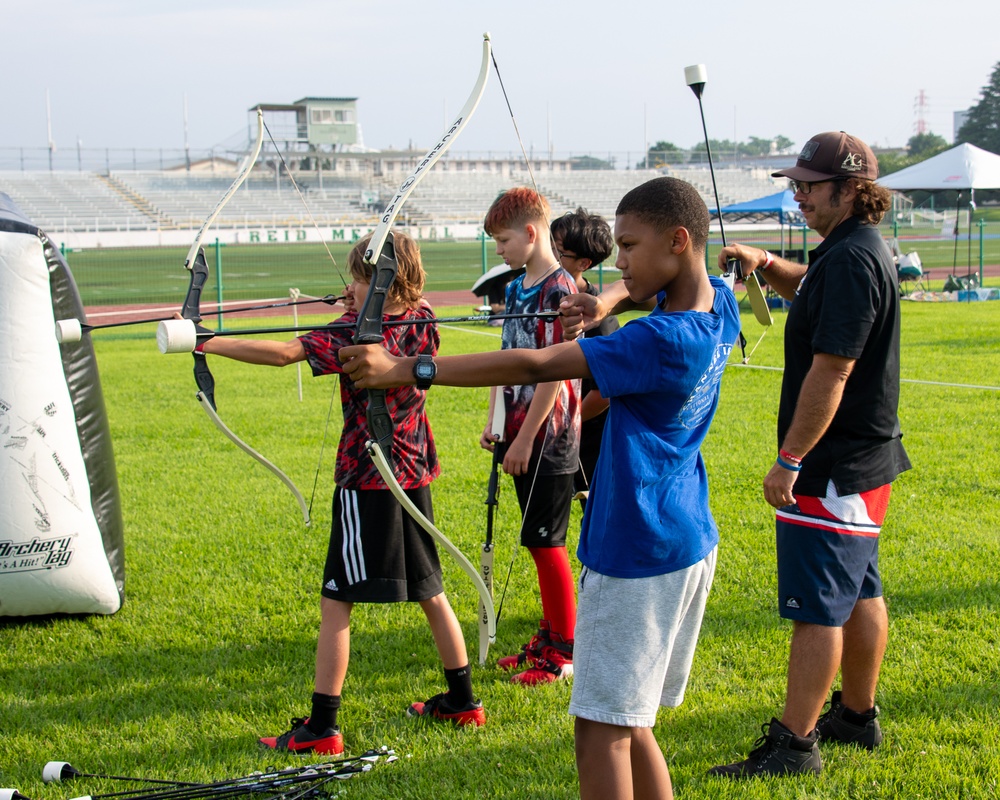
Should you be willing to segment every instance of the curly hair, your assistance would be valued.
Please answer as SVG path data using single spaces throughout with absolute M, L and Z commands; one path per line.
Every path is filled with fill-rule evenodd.
M 388 299 L 393 302 L 403 304 L 409 308 L 417 307 L 422 296 L 426 277 L 422 264 L 419 248 L 414 240 L 402 232 L 393 232 L 393 243 L 398 270 L 396 279 L 389 288 Z M 358 241 L 347 256 L 347 265 L 352 275 L 356 280 L 366 283 L 372 282 L 373 268 L 363 260 L 371 239 L 370 233 Z
M 865 222 L 872 225 L 878 225 L 891 207 L 891 192 L 887 189 L 870 180 L 855 178 L 849 178 L 845 181 L 835 181 L 831 199 L 834 203 L 840 198 L 844 182 L 849 184 L 855 189 L 855 197 L 853 203 L 853 213 Z

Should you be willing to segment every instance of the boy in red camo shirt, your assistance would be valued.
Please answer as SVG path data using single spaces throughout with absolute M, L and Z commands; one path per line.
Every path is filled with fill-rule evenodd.
M 366 416 L 367 393 L 342 374 L 340 388 L 344 423 L 337 454 L 332 526 L 321 594 L 321 622 L 316 652 L 315 685 L 310 716 L 293 719 L 288 733 L 258 740 L 268 748 L 298 753 L 337 754 L 343 752 L 343 739 L 337 721 L 350 652 L 350 617 L 354 603 L 418 602 L 426 616 L 443 665 L 448 691 L 409 706 L 407 714 L 449 720 L 460 725 L 485 723 L 484 707 L 473 695 L 469 661 L 462 631 L 442 588 L 441 568 L 434 542 L 403 509 L 385 485 L 364 446 L 369 437 Z M 390 461 L 398 481 L 418 508 L 433 520 L 429 483 L 440 473 L 433 437 L 425 411 L 426 391 L 410 387 L 387 392 L 387 401 L 396 426 Z M 307 360 L 315 376 L 342 373 L 336 352 L 352 341 L 354 329 L 317 330 L 287 342 L 214 337 L 206 342 L 202 351 L 254 364 L 280 366 Z M 395 249 L 399 270 L 385 305 L 384 320 L 433 318 L 432 308 L 421 298 L 425 277 L 417 247 L 411 238 L 395 233 Z M 398 355 L 436 354 L 440 339 L 434 323 L 384 327 L 384 347 Z M 353 279 L 346 289 L 346 312 L 337 322 L 354 323 L 368 293 L 372 272 L 362 259 L 370 237 L 365 237 L 349 253 L 348 263 Z
M 527 668 L 511 677 L 513 682 L 528 685 L 553 681 L 573 675 L 572 649 L 576 616 L 575 584 L 565 546 L 580 439 L 580 380 L 500 387 L 491 393 L 489 418 L 479 443 L 491 451 L 495 445 L 491 427 L 495 404 L 503 401 L 505 410 L 503 470 L 513 478 L 522 514 L 521 544 L 529 549 L 537 569 L 543 616 L 538 633 L 517 654 L 498 659 L 498 665 L 505 669 Z M 490 207 L 483 226 L 496 242 L 496 252 L 512 268 L 526 267 L 526 272 L 509 283 L 506 290 L 506 314 L 528 314 L 543 311 L 557 311 L 563 298 L 577 292 L 573 278 L 562 268 L 550 242 L 548 202 L 534 190 L 519 186 L 500 195 Z M 502 336 L 502 349 L 521 348 L 540 349 L 562 341 L 562 327 L 548 319 L 505 319 Z

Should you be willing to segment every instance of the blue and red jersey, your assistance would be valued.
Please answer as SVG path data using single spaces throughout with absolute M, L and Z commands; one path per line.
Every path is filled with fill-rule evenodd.
M 538 474 L 551 475 L 576 473 L 579 461 L 581 384 L 579 379 L 562 381 L 548 423 L 538 430 L 532 456 L 542 458 Z M 559 268 L 535 285 L 525 287 L 525 274 L 508 283 L 506 294 L 506 313 L 511 314 L 529 314 L 544 311 L 558 311 L 561 299 L 578 292 L 574 280 L 565 270 Z M 533 318 L 504 320 L 502 336 L 502 349 L 521 348 L 540 349 L 563 341 L 563 330 L 558 320 Z M 504 441 L 511 443 L 523 424 L 535 392 L 535 384 L 502 387 L 506 415 L 505 420 Z

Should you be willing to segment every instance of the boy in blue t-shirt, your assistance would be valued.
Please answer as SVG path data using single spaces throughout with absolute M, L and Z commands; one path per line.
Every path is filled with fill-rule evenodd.
M 436 359 L 436 383 L 465 387 L 591 377 L 610 404 L 604 438 L 583 523 L 578 554 L 582 563 L 575 640 L 575 673 L 570 712 L 576 716 L 575 735 L 581 798 L 672 797 L 669 770 L 652 731 L 658 707 L 681 704 L 715 567 L 718 532 L 709 509 L 707 479 L 700 448 L 717 406 L 721 374 L 740 327 L 736 298 L 720 279 L 708 276 L 704 266 L 709 227 L 709 211 L 693 186 L 675 178 L 657 178 L 630 191 L 617 206 L 615 232 L 623 287 L 635 303 L 657 302 L 651 314 L 603 337 L 566 342 L 540 350 L 517 350 Z M 370 346 L 341 349 L 344 370 L 362 387 L 371 388 L 414 384 L 414 359 L 393 357 L 382 348 Z M 593 315 L 598 298 L 580 294 L 562 302 L 567 325 Z

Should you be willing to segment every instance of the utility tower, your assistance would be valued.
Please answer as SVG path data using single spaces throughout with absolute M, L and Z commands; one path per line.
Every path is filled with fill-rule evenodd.
M 914 110 L 915 118 L 914 129 L 917 134 L 923 134 L 927 132 L 926 114 L 927 106 L 927 99 L 924 90 L 921 89 L 914 101 Z

